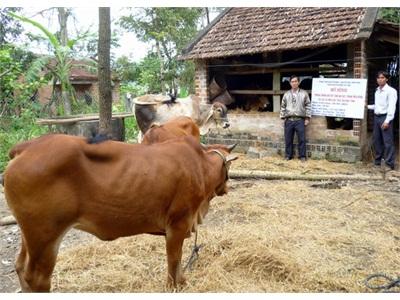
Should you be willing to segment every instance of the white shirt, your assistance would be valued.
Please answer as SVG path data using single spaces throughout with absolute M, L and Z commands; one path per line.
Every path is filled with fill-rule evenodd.
M 375 94 L 375 105 L 368 105 L 368 109 L 373 110 L 375 114 L 387 114 L 385 121 L 385 123 L 389 123 L 392 119 L 393 120 L 396 108 L 397 96 L 397 91 L 393 88 L 386 84 L 383 88 L 377 87 Z

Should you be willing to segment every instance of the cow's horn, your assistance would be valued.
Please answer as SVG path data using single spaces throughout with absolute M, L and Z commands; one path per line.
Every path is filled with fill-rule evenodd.
M 237 145 L 237 143 L 233 144 L 228 146 L 227 147 L 230 153 Z

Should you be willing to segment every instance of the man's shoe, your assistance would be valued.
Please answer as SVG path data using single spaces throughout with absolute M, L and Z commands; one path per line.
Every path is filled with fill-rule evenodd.
M 382 172 L 386 172 L 385 173 L 395 170 L 393 169 L 395 168 L 388 165 L 384 165 L 384 167 L 382 167 Z
M 284 160 L 288 161 L 292 159 L 288 157 L 284 157 L 286 158 Z
M 305 161 L 306 163 L 306 159 L 307 158 L 304 157 L 300 158 L 300 161 L 304 163 Z

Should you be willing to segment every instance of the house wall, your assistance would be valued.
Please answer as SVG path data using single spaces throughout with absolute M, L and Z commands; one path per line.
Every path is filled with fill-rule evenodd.
M 279 117 L 279 113 L 274 113 L 249 114 L 228 114 L 230 125 L 229 130 L 221 130 L 213 129 L 206 135 L 205 139 L 206 143 L 212 144 L 217 143 L 229 144 L 238 143 L 237 151 L 246 153 L 250 147 L 255 147 L 269 155 L 283 155 L 285 150 L 283 121 Z M 359 144 L 359 137 L 354 135 L 353 130 L 331 130 L 327 129 L 326 117 L 319 117 L 315 116 L 306 130 L 307 150 L 307 157 L 315 159 L 326 159 L 334 161 L 354 162 L 361 159 L 361 154 Z M 297 145 L 297 137 L 293 142 Z M 297 153 L 297 146 L 295 146 L 295 150 Z
M 199 60 L 195 62 L 195 95 L 201 98 L 200 99 L 201 103 L 208 103 L 209 98 L 208 83 L 209 85 L 208 72 L 207 63 L 208 62 Z
M 94 82 L 90 84 L 80 85 L 74 85 L 75 88 L 77 93 L 81 93 L 82 94 L 86 91 L 88 91 L 91 96 L 92 96 L 93 100 L 98 102 L 99 98 L 99 91 L 98 82 Z M 38 98 L 40 103 L 44 105 L 45 104 L 49 102 L 51 98 L 52 89 L 52 85 L 50 84 L 49 84 L 38 89 Z M 113 86 L 112 95 L 112 102 L 116 102 L 120 101 L 120 85 L 119 81 L 115 81 Z
M 38 89 L 38 92 L 37 97 L 39 101 L 39 103 L 44 105 L 45 104 L 49 102 L 51 98 L 52 92 L 52 87 L 51 85 L 47 85 Z
M 270 155 L 275 154 L 283 155 L 285 146 L 284 143 L 284 134 L 283 121 L 279 119 L 279 112 L 257 113 L 249 113 L 237 114 L 228 112 L 228 116 L 230 124 L 229 130 L 219 131 L 213 128 L 205 138 L 206 143 L 222 143 L 227 144 L 238 143 L 237 149 L 242 152 L 247 152 L 250 147 L 255 147 Z M 313 116 L 310 125 L 306 128 L 307 154 L 308 158 L 321 159 L 326 159 L 334 161 L 355 162 L 362 159 L 362 146 L 367 145 L 366 130 L 366 122 L 353 119 L 353 130 L 333 129 L 328 129 L 327 124 L 326 117 Z M 348 45 L 348 56 L 351 60 L 347 76 L 357 78 L 366 78 L 367 70 L 366 66 L 364 41 L 359 41 Z M 206 63 L 196 62 L 196 95 L 207 99 L 208 92 L 207 87 L 209 83 L 209 78 L 207 78 L 207 67 Z

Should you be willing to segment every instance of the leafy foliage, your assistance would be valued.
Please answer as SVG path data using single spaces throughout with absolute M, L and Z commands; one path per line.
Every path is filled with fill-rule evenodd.
M 46 69 L 47 75 L 51 76 L 53 82 L 60 82 L 63 101 L 64 105 L 64 109 L 63 113 L 67 114 L 71 113 L 70 101 L 75 102 L 76 98 L 74 89 L 69 79 L 70 70 L 72 66 L 71 61 L 71 48 L 77 40 L 72 40 L 68 41 L 68 46 L 62 46 L 56 35 L 52 33 L 41 24 L 31 19 L 9 12 L 9 15 L 24 22 L 29 23 L 42 31 L 42 32 L 47 38 L 53 48 L 54 64 L 50 63 L 49 59 L 42 59 L 38 62 L 33 64 L 33 68 L 43 67 L 43 63 L 47 62 Z M 53 84 L 53 93 L 55 87 Z
M 400 8 L 389 8 L 385 7 L 387 8 L 380 8 L 379 11 L 379 18 L 383 19 L 384 20 L 398 24 L 400 24 Z
M 31 82 L 22 82 L 19 77 L 23 70 L 23 63 L 14 59 L 13 54 L 16 49 L 11 48 L 4 48 L 0 50 L 0 85 L 0 172 L 3 170 L 8 160 L 8 150 L 16 143 L 34 137 L 46 132 L 46 128 L 41 127 L 35 123 L 40 113 L 41 107 L 35 100 L 35 92 L 42 83 L 43 77 Z
M 0 8 L 0 47 L 2 47 L 9 43 L 13 42 L 21 33 L 22 31 L 22 27 L 20 23 L 13 18 L 7 13 L 12 12 L 17 12 L 21 10 L 21 8 L 15 7 L 11 7 L 9 8 Z
M 141 73 L 137 80 L 142 83 L 148 88 L 148 92 L 158 92 L 162 91 L 164 87 L 174 88 L 176 86 L 193 91 L 194 66 L 189 62 L 178 61 L 178 56 L 190 40 L 194 37 L 197 32 L 197 24 L 203 12 L 201 8 L 162 8 L 158 7 L 150 8 L 135 8 L 129 16 L 120 17 L 120 25 L 127 30 L 134 32 L 139 39 L 145 42 L 151 42 L 155 47 L 140 64 L 144 67 Z

